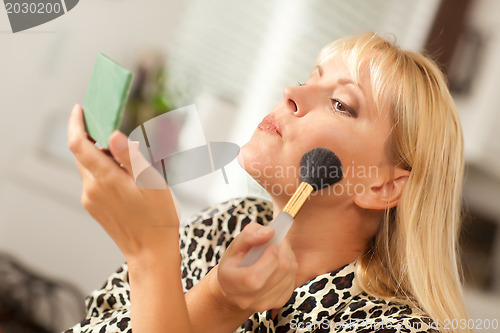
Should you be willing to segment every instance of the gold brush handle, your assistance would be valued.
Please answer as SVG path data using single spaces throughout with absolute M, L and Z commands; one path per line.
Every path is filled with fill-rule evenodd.
M 285 207 L 269 225 L 269 227 L 275 229 L 275 233 L 272 239 L 266 243 L 258 246 L 252 247 L 246 254 L 238 266 L 241 267 L 246 267 L 251 265 L 257 261 L 262 255 L 267 247 L 271 244 L 275 244 L 279 246 L 285 237 L 293 222 L 293 219 L 302 207 L 305 202 L 313 191 L 313 187 L 309 184 L 303 181 L 288 202 Z
M 289 214 L 294 218 L 300 210 L 305 202 L 313 191 L 313 187 L 309 184 L 305 182 L 302 182 L 297 189 L 294 194 L 289 200 L 283 210 L 285 212 Z

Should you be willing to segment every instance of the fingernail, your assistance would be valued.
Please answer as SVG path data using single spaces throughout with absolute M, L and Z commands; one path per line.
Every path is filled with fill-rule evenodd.
M 138 141 L 129 141 L 129 144 L 136 149 L 140 148 L 139 147 L 140 142 Z
M 72 113 L 77 113 L 79 109 L 79 105 L 77 104 L 76 104 L 73 106 Z
M 120 153 L 124 151 L 128 148 L 128 140 L 124 140 L 126 139 L 120 137 L 119 131 L 116 130 L 112 132 L 111 136 L 112 137 L 114 142 L 113 145 L 117 153 Z M 117 138 L 114 138 L 116 135 Z
M 264 227 L 264 226 L 260 228 L 257 233 L 260 235 L 264 235 L 269 233 L 271 232 L 271 228 L 269 227 Z

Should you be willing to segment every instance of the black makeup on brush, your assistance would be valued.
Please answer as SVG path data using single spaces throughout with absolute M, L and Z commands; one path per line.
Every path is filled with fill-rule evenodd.
M 323 189 L 340 181 L 343 177 L 342 164 L 336 154 L 325 148 L 314 148 L 303 155 L 300 164 L 300 171 L 301 183 L 282 211 L 278 215 L 269 225 L 275 232 L 273 238 L 264 244 L 251 248 L 239 264 L 240 267 L 244 267 L 249 266 L 256 262 L 262 255 L 267 246 L 271 244 L 275 244 L 279 246 L 286 235 L 292 224 L 294 219 L 312 192 Z

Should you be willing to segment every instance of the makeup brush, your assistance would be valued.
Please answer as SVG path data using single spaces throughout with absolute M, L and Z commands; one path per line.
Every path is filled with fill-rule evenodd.
M 244 267 L 249 266 L 256 262 L 262 255 L 267 246 L 271 244 L 275 244 L 279 246 L 286 235 L 292 224 L 294 219 L 311 193 L 318 190 L 325 188 L 339 181 L 343 178 L 342 164 L 336 154 L 325 148 L 314 148 L 303 155 L 300 165 L 300 171 L 301 183 L 282 211 L 278 215 L 268 226 L 276 230 L 271 240 L 264 244 L 251 248 L 241 261 L 238 267 Z

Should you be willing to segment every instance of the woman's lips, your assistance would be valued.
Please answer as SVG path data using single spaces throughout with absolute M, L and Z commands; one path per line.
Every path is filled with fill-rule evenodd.
M 272 133 L 277 134 L 281 137 L 281 130 L 279 122 L 271 116 L 267 115 L 258 126 L 258 129 Z

